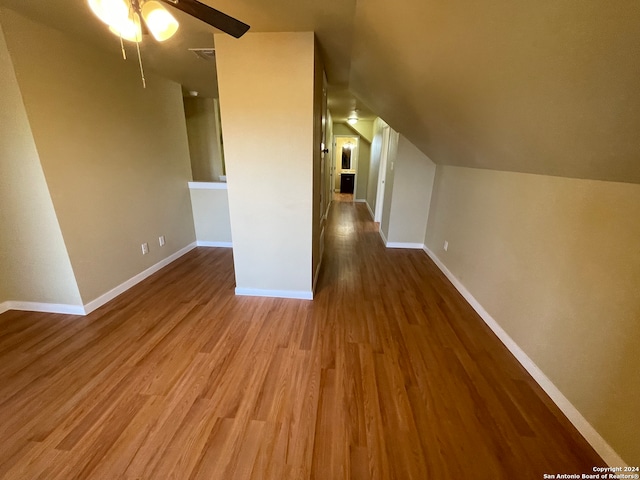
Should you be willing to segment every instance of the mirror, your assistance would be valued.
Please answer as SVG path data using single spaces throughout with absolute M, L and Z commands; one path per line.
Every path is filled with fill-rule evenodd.
M 351 157 L 354 145 L 354 144 L 350 143 L 346 143 L 342 148 L 342 159 L 341 168 L 345 170 L 351 170 Z

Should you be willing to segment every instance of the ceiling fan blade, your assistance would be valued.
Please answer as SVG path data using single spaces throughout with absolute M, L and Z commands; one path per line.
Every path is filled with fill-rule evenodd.
M 239 39 L 244 33 L 249 30 L 250 26 L 226 14 L 204 4 L 196 0 L 162 0 L 163 2 L 172 6 L 232 36 Z

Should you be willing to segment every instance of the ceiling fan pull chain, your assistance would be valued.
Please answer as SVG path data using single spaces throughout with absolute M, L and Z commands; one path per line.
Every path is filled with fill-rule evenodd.
M 142 84 L 144 89 L 146 89 L 146 81 L 144 73 L 143 65 L 141 56 L 140 47 L 139 43 L 136 43 L 138 57 L 141 75 Z
M 127 59 L 126 55 L 126 51 L 125 49 L 123 40 L 122 35 L 120 35 L 121 51 L 122 51 L 123 59 L 125 60 Z

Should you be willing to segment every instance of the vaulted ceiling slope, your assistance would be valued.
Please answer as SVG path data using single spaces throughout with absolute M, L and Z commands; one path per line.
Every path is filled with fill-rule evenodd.
M 358 1 L 351 63 L 350 89 L 395 129 L 402 133 L 436 163 L 561 176 L 640 183 L 640 2 L 633 0 L 606 1 L 602 0 L 544 0 L 532 2 L 505 0 L 481 0 L 473 2 L 454 0 L 368 0 Z
M 435 163 L 562 176 L 640 183 L 640 3 L 636 0 L 541 0 L 534 2 L 506 0 L 478 0 L 474 2 L 455 0 L 272 0 L 202 0 L 208 4 L 250 24 L 252 32 L 316 31 L 337 104 L 349 91 L 430 157 Z M 160 45 L 147 41 L 143 47 L 147 66 L 209 97 L 217 91 L 214 66 L 187 52 L 188 47 L 211 47 L 213 29 L 177 11 L 181 27 L 178 38 Z M 118 54 L 119 45 L 89 12 L 84 0 L 0 0 L 1 4 Z

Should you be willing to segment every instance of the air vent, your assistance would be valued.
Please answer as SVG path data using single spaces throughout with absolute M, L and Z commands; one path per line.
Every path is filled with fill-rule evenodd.
M 192 52 L 200 58 L 204 60 L 211 61 L 215 61 L 215 49 L 213 48 L 191 48 L 188 50 Z

